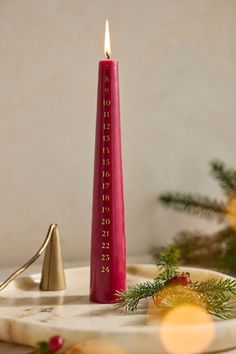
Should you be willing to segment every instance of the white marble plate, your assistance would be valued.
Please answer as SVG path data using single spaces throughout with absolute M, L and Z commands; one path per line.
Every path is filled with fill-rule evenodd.
M 89 267 L 83 267 L 66 270 L 67 290 L 58 292 L 39 292 L 38 287 L 40 275 L 29 276 L 20 278 L 0 293 L 0 340 L 8 341 L 26 345 L 34 346 L 40 340 L 47 340 L 51 335 L 60 334 L 65 338 L 67 348 L 86 339 L 103 339 L 111 341 L 124 349 L 127 354 L 156 354 L 168 352 L 164 343 L 162 335 L 163 326 L 161 321 L 150 323 L 145 302 L 136 313 L 125 315 L 114 309 L 112 304 L 105 305 L 90 303 L 88 298 L 89 280 Z M 216 321 L 201 325 L 192 325 L 182 329 L 186 335 L 186 342 L 193 335 L 200 340 L 204 335 L 213 329 L 212 338 L 204 350 L 206 352 L 221 351 L 236 347 L 236 313 L 233 319 L 221 321 Z M 157 272 L 157 268 L 153 265 L 129 265 L 127 269 L 127 284 L 133 284 L 153 279 Z M 215 277 L 213 278 L 225 277 L 223 274 L 201 269 L 185 268 L 186 272 L 190 270 L 193 280 L 200 280 Z M 172 327 L 168 330 L 173 331 Z

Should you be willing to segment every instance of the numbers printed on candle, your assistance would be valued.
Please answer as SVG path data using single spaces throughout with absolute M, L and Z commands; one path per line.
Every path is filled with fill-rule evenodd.
M 103 142 L 109 142 L 111 138 L 110 135 L 104 135 L 103 138 Z
M 109 207 L 102 207 L 102 213 L 107 213 L 111 210 L 110 209 Z
M 110 255 L 108 254 L 102 254 L 101 260 L 104 261 L 109 261 L 110 259 Z
M 108 194 L 102 194 L 102 201 L 103 203 L 100 210 L 101 214 L 101 225 L 106 229 L 101 230 L 101 236 L 102 238 L 111 236 L 111 231 L 110 229 L 112 221 L 111 220 L 111 206 L 110 208 L 111 195 L 108 193 L 111 183 L 110 179 L 111 175 L 111 160 L 106 156 L 110 156 L 111 150 L 110 144 L 111 140 L 111 135 L 109 134 L 103 134 L 102 137 L 103 144 L 101 148 L 103 156 L 102 163 L 103 168 L 102 173 L 101 190 L 105 191 L 106 190 Z M 101 127 L 104 132 L 107 131 L 107 133 L 111 130 L 111 123 L 110 118 L 111 115 L 110 110 L 111 102 L 109 94 L 110 92 L 110 85 L 109 66 L 106 67 L 107 73 L 105 76 L 104 95 L 102 103 L 103 107 L 103 116 L 102 127 Z M 101 248 L 107 252 L 101 254 L 101 261 L 107 264 L 111 260 L 111 256 L 109 253 L 110 246 L 110 242 L 101 242 Z M 101 265 L 101 273 L 110 273 L 110 267 L 106 265 Z
M 103 112 L 103 117 L 105 118 L 109 118 L 110 116 L 110 112 L 105 112 L 107 111 Z
M 110 106 L 111 104 L 111 100 L 109 99 L 104 99 L 103 102 L 103 106 Z
M 110 177 L 110 172 L 108 171 L 103 171 L 102 173 L 102 177 Z
M 104 195 L 103 193 L 102 198 L 102 200 L 105 201 L 109 201 L 110 199 L 110 195 L 106 195 L 108 194 Z
M 101 272 L 104 273 L 109 273 L 110 272 L 110 268 L 107 266 L 102 266 L 101 268 Z
M 108 242 L 102 242 L 102 249 L 110 249 L 110 243 Z
M 106 166 L 110 165 L 110 159 L 103 159 L 103 166 Z
M 103 130 L 110 130 L 110 124 L 108 123 L 104 123 L 103 126 Z
M 103 146 L 102 151 L 104 154 L 107 153 L 109 154 L 110 152 L 110 148 L 108 147 L 104 147 Z
M 102 218 L 101 223 L 103 225 L 109 225 L 111 221 L 110 220 L 109 218 L 105 219 L 106 218 Z

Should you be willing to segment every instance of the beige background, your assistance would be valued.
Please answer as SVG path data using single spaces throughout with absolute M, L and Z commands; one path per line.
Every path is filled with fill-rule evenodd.
M 0 0 L 0 233 L 1 237 L 0 256 L 0 266 L 17 264 L 27 259 L 41 242 L 50 223 L 56 221 L 60 226 L 64 252 L 66 260 L 87 259 L 89 254 L 94 136 L 96 103 L 97 61 L 103 57 L 103 38 L 105 18 L 109 17 L 110 23 L 113 57 L 120 61 L 121 100 L 127 241 L 129 254 L 145 253 L 153 243 L 160 244 L 169 240 L 176 231 L 182 228 L 198 228 L 211 226 L 195 219 L 169 212 L 158 206 L 156 196 L 164 190 L 178 190 L 195 191 L 215 195 L 220 192 L 207 175 L 207 162 L 216 156 L 235 166 L 236 96 L 236 0 L 87 0 Z

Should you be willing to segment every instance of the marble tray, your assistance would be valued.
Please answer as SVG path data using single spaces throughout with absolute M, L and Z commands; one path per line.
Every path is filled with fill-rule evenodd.
M 40 340 L 47 340 L 51 335 L 60 334 L 65 338 L 67 348 L 84 340 L 94 339 L 108 340 L 123 348 L 127 354 L 152 354 L 174 352 L 165 346 L 162 335 L 163 323 L 159 321 L 150 321 L 150 316 L 147 310 L 147 302 L 143 303 L 135 314 L 122 314 L 109 304 L 105 305 L 90 303 L 88 298 L 89 278 L 89 267 L 66 269 L 67 290 L 58 292 L 38 292 L 40 274 L 20 278 L 0 293 L 0 340 L 8 341 L 33 346 Z M 236 347 L 236 313 L 233 319 L 222 321 L 213 321 L 200 325 L 193 325 L 183 328 L 186 338 L 201 338 L 210 331 L 212 337 L 203 352 L 221 351 Z M 128 265 L 127 270 L 127 282 L 131 285 L 151 279 L 157 274 L 157 268 L 153 265 Z M 224 275 L 212 271 L 190 268 L 184 268 L 191 272 L 193 280 L 206 279 L 210 277 L 218 278 Z M 170 333 L 175 328 L 169 327 Z

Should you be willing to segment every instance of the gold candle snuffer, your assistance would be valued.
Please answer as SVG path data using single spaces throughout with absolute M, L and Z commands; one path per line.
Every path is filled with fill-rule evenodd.
M 8 277 L 4 281 L 0 283 L 0 291 L 7 287 L 9 284 L 33 264 L 42 254 L 45 250 L 45 255 L 44 259 L 40 284 L 40 290 L 47 291 L 51 291 L 64 290 L 66 286 L 65 280 L 64 267 L 62 255 L 61 248 L 60 238 L 57 224 L 51 224 L 48 230 L 47 235 L 42 245 L 39 249 L 30 260 L 23 265 L 15 271 Z

